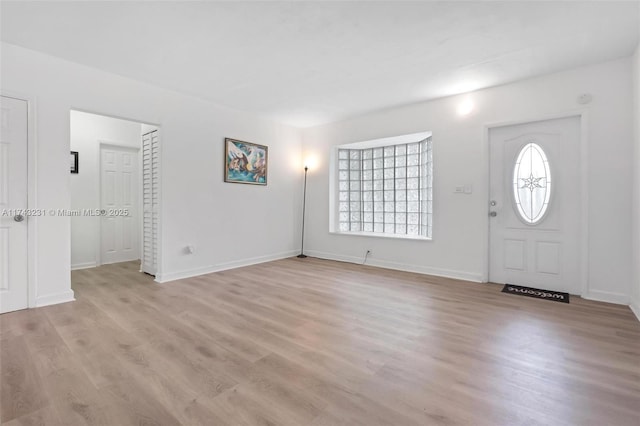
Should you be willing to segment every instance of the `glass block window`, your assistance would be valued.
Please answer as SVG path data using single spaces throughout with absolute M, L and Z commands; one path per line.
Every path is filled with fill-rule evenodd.
M 359 232 L 426 237 L 430 238 L 432 233 L 432 147 L 431 136 L 423 141 L 412 143 L 362 149 L 338 149 L 338 183 L 339 187 L 338 204 L 338 220 L 340 232 Z

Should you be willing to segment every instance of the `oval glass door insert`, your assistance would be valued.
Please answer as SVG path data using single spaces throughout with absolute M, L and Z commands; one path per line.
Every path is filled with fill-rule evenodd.
M 513 178 L 513 192 L 518 214 L 523 221 L 528 224 L 534 225 L 541 221 L 548 209 L 551 192 L 551 177 L 548 159 L 543 149 L 538 145 L 534 143 L 528 143 L 521 150 L 517 158 L 514 169 Z

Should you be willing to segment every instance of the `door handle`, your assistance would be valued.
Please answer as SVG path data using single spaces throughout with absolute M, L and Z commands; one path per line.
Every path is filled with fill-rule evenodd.
M 497 212 L 495 211 L 491 211 L 489 214 L 490 217 L 495 217 L 497 216 Z
M 14 221 L 16 222 L 20 222 L 24 221 L 24 216 L 20 214 L 14 216 Z

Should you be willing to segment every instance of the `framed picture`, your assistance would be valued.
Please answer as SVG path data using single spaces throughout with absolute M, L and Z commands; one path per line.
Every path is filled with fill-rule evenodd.
M 224 178 L 225 182 L 250 184 L 259 185 L 267 185 L 267 179 L 268 147 L 266 146 L 228 138 L 225 138 L 225 173 Z
M 70 171 L 73 175 L 78 173 L 78 165 L 79 167 L 78 158 L 78 152 L 74 151 L 70 151 Z

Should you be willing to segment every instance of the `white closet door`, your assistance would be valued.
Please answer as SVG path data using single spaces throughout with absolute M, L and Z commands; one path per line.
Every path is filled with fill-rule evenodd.
M 143 135 L 143 149 L 142 158 L 143 180 L 143 235 L 142 258 L 142 271 L 155 276 L 157 270 L 158 223 L 159 199 L 159 172 L 158 168 L 159 160 L 159 149 L 158 130 Z
M 139 248 L 138 183 L 138 151 L 135 149 L 105 145 L 101 147 L 101 208 L 105 213 L 102 217 L 101 234 L 101 263 L 105 264 L 135 260 L 139 259 Z

